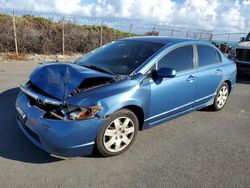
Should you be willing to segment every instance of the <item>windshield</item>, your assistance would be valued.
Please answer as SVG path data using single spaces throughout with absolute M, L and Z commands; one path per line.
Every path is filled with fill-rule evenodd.
M 250 41 L 250 31 L 245 40 L 246 41 Z
M 101 68 L 107 71 L 109 71 L 115 74 L 124 75 L 128 75 L 131 73 L 164 45 L 156 43 L 140 41 L 132 40 L 122 40 L 113 42 L 106 45 L 91 52 L 81 59 L 76 62 L 76 64 L 83 66 L 95 68 Z

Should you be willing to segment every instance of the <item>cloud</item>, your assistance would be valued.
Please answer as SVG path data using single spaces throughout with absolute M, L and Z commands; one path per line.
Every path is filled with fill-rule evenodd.
M 20 9 L 25 9 L 33 11 L 52 12 L 66 14 L 70 14 L 94 17 L 111 17 L 120 18 L 137 19 L 152 23 L 153 22 L 162 23 L 168 25 L 175 25 L 187 27 L 193 27 L 211 30 L 226 31 L 241 31 L 245 32 L 250 30 L 250 0 L 186 0 L 182 1 L 164 0 L 98 0 L 94 1 L 74 0 L 28 0 L 24 1 L 16 0 L 8 1 L 10 0 L 0 0 L 0 7 L 4 8 L 13 9 L 19 8 Z

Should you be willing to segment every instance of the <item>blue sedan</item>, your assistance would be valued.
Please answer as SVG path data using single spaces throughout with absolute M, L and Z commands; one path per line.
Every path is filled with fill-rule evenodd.
M 85 56 L 71 64 L 57 63 L 44 64 L 38 67 L 32 72 L 26 85 L 20 85 L 21 91 L 16 99 L 17 120 L 22 131 L 35 145 L 52 154 L 66 157 L 90 155 L 96 149 L 102 156 L 112 156 L 120 154 L 128 149 L 134 141 L 139 130 L 150 128 L 193 111 L 209 106 L 215 110 L 221 110 L 225 105 L 236 80 L 236 68 L 235 63 L 228 59 L 215 47 L 207 42 L 188 39 L 160 37 L 135 37 L 116 41 L 103 46 L 89 53 Z

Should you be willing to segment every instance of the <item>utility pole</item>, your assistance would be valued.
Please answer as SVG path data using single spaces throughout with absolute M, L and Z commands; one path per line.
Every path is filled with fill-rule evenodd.
M 154 36 L 155 29 L 155 25 L 152 30 L 152 36 Z
M 200 33 L 199 40 L 203 39 L 202 38 L 202 36 L 203 32 L 201 31 Z
M 132 23 L 129 28 L 129 37 L 131 37 L 131 33 L 133 25 Z
M 174 34 L 174 30 L 176 29 L 171 29 L 171 36 L 172 38 Z
M 62 23 L 62 55 L 66 54 L 65 53 L 65 31 L 64 28 L 65 30 L 64 25 L 64 18 L 63 16 Z
M 101 22 L 100 31 L 100 46 L 104 45 L 103 44 L 103 27 L 104 21 Z
M 227 53 L 229 48 L 229 42 L 231 34 L 232 33 L 228 33 L 227 42 L 226 46 L 225 53 Z
M 189 29 L 186 34 L 186 38 L 190 37 L 189 36 L 190 29 Z
M 15 47 L 16 55 L 18 55 L 18 50 L 17 39 L 16 28 L 15 17 L 15 13 L 13 10 L 13 25 L 14 35 Z
M 211 42 L 213 38 L 213 33 L 211 33 L 213 32 L 209 33 L 209 42 Z

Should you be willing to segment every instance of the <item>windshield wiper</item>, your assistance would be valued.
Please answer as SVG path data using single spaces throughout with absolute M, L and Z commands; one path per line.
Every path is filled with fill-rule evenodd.
M 92 69 L 106 73 L 113 75 L 117 75 L 111 71 L 107 69 L 95 66 L 91 65 L 81 65 L 84 67 Z

